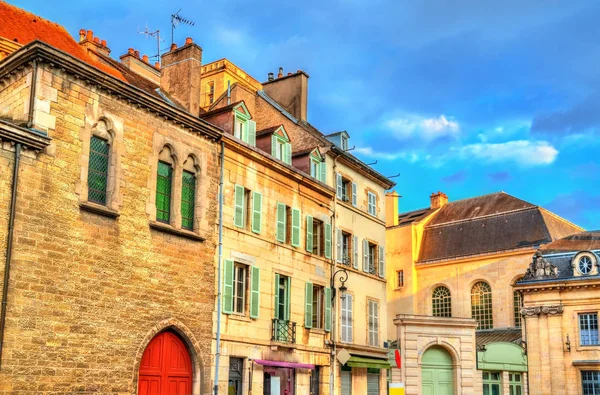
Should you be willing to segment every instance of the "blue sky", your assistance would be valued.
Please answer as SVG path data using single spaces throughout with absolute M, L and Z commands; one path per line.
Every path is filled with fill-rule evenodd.
M 261 81 L 281 65 L 285 72 L 301 69 L 309 73 L 309 121 L 325 133 L 344 129 L 350 133 L 355 154 L 368 162 L 379 160 L 375 168 L 385 175 L 399 174 L 396 190 L 402 195 L 401 212 L 427 206 L 429 193 L 440 190 L 455 200 L 502 190 L 551 210 L 588 229 L 600 228 L 600 36 L 600 2 L 588 1 L 523 0 L 485 1 L 481 0 L 441 1 L 414 0 L 282 1 L 114 1 L 55 1 L 23 0 L 12 3 L 61 24 L 76 36 L 80 28 L 89 29 L 107 41 L 115 59 L 132 47 L 152 56 L 157 44 L 136 32 L 146 26 L 165 32 L 163 47 L 170 45 L 170 14 L 183 7 L 181 14 L 196 22 L 194 27 L 182 26 L 175 30 L 175 41 L 180 44 L 189 35 L 203 48 L 205 63 L 225 56 Z

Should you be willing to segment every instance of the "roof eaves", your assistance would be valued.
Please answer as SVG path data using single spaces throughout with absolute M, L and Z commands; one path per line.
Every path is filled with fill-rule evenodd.
M 396 184 L 395 182 L 389 179 L 378 172 L 356 157 L 342 150 L 335 145 L 331 145 L 331 151 L 353 162 L 363 168 L 374 177 L 378 179 L 389 189 L 393 188 Z

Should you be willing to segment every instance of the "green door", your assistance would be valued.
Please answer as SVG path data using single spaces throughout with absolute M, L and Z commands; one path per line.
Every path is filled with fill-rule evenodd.
M 452 358 L 443 348 L 435 346 L 428 349 L 424 354 L 422 360 L 421 376 L 422 388 L 422 395 L 453 395 L 453 375 Z

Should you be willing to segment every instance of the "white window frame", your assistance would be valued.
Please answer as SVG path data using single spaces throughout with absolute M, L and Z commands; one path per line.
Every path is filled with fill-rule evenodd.
M 246 265 L 235 262 L 234 264 L 233 279 L 233 289 L 232 293 L 233 303 L 233 314 L 245 315 L 246 313 L 247 298 L 248 286 L 248 266 Z M 243 270 L 242 288 L 242 295 L 238 295 L 238 285 L 240 281 L 238 274 L 238 269 Z M 238 305 L 237 301 L 241 298 L 242 302 L 242 311 L 238 311 L 237 307 Z
M 341 309 L 340 320 L 341 330 L 340 341 L 348 343 L 353 343 L 353 299 L 354 299 L 352 294 L 347 293 L 344 299 L 341 299 Z
M 367 192 L 368 196 L 368 213 L 371 215 L 375 216 L 377 215 L 376 210 L 376 195 L 372 192 L 369 191 Z
M 242 118 L 236 115 L 235 119 L 234 132 L 234 136 L 237 138 L 242 140 L 246 142 L 247 140 L 247 121 Z
M 600 345 L 599 336 L 599 331 L 598 312 L 585 312 L 578 314 L 578 320 L 579 342 L 580 346 L 596 346 Z M 594 329 L 590 329 L 586 330 L 585 336 L 582 329 L 582 318 L 584 318 L 586 323 L 590 328 L 594 323 L 591 318 L 595 316 L 595 337 L 593 333 Z
M 325 302 L 324 287 L 319 285 L 313 284 L 313 289 L 312 318 L 312 328 L 319 329 L 324 329 L 325 319 Z

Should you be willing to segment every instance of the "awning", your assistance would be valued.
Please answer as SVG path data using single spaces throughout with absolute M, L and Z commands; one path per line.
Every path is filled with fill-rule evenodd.
M 278 361 L 262 360 L 256 359 L 253 361 L 260 365 L 269 366 L 287 368 L 296 368 L 314 370 L 315 366 L 316 365 L 310 364 L 299 363 L 289 362 Z
M 371 358 L 365 357 L 351 356 L 349 360 L 346 363 L 347 366 L 352 367 L 369 368 L 386 369 L 390 369 L 390 364 L 388 360 L 384 359 Z

